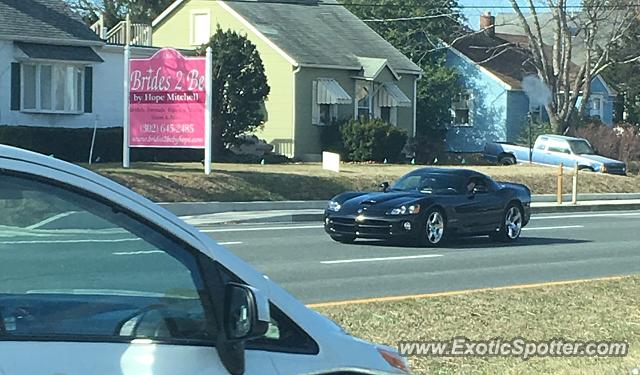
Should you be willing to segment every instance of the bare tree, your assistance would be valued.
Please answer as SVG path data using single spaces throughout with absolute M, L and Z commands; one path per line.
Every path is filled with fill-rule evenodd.
M 638 4 L 637 0 L 583 0 L 582 10 L 576 14 L 569 13 L 566 0 L 547 0 L 543 8 L 551 10 L 552 22 L 541 26 L 539 11 L 542 6 L 534 4 L 534 0 L 527 0 L 527 5 L 519 5 L 517 0 L 510 0 L 520 25 L 528 39 L 528 48 L 539 79 L 552 91 L 552 100 L 546 106 L 550 121 L 557 133 L 563 133 L 569 129 L 571 116 L 575 113 L 579 101 L 578 113 L 583 116 L 588 108 L 592 80 L 612 65 L 632 62 L 640 59 L 640 51 L 630 50 L 624 58 L 618 59 L 613 56 L 620 56 L 619 50 L 624 47 L 624 41 L 633 25 L 638 21 L 637 16 Z M 543 26 L 552 28 L 553 41 L 546 40 L 543 36 Z M 576 59 L 574 45 L 578 41 L 584 45 L 580 59 Z

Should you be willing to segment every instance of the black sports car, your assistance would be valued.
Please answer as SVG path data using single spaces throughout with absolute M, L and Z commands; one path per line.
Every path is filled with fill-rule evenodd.
M 509 242 L 517 239 L 530 218 L 531 192 L 526 186 L 512 183 L 498 182 L 476 171 L 463 169 L 421 168 L 406 174 L 391 186 L 387 183 L 381 184 L 382 192 L 348 192 L 337 195 L 329 202 L 325 212 L 325 230 L 334 240 L 345 243 L 353 242 L 357 238 L 392 239 L 409 239 L 428 246 L 438 246 L 450 237 L 488 235 L 494 239 Z

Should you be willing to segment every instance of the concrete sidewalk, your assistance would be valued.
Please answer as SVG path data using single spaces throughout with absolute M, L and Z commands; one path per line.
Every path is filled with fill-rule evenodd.
M 257 211 L 237 211 L 196 215 L 184 215 L 180 217 L 192 225 L 200 226 L 226 224 L 253 224 L 274 223 L 296 223 L 311 222 L 322 223 L 324 209 L 310 209 L 273 210 Z M 538 202 L 532 203 L 532 211 L 534 214 L 553 213 L 564 213 L 610 211 L 625 211 L 640 210 L 640 199 L 634 199 L 632 200 L 602 200 L 578 202 L 578 204 L 574 205 L 570 203 L 566 203 L 559 205 L 554 202 Z

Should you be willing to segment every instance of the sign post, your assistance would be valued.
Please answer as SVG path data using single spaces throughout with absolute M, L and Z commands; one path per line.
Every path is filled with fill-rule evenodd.
M 210 128 L 211 118 L 211 89 L 210 68 L 211 52 L 208 53 L 208 59 L 203 57 L 185 57 L 174 49 L 166 48 L 158 51 L 150 59 L 130 59 L 125 70 L 128 78 L 125 84 L 128 110 L 125 116 L 125 140 L 123 156 L 123 167 L 129 167 L 129 147 L 168 148 L 183 148 L 204 149 L 205 173 L 209 174 L 211 169 L 211 132 Z
M 212 51 L 211 47 L 207 47 L 206 52 L 206 69 L 205 80 L 206 95 L 205 118 L 205 151 L 204 160 L 205 174 L 208 175 L 211 173 L 212 133 L 211 111 L 212 109 Z
M 123 128 L 123 168 L 129 168 L 130 164 L 129 136 L 130 130 L 130 108 L 129 93 L 130 73 L 129 75 L 130 69 L 130 48 L 128 44 L 124 48 L 124 112 L 123 117 L 124 121 Z

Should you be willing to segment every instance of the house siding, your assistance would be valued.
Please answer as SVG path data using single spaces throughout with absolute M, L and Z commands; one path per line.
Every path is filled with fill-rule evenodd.
M 486 142 L 501 141 L 507 138 L 507 121 L 508 91 L 504 84 L 498 81 L 481 70 L 479 66 L 461 57 L 449 50 L 447 54 L 446 66 L 458 69 L 463 84 L 473 95 L 473 107 L 470 111 L 470 126 L 449 126 L 446 135 L 446 149 L 451 152 L 462 152 L 469 153 L 482 151 Z
M 507 129 L 506 136 L 504 139 L 500 139 L 499 141 L 510 142 L 516 142 L 521 136 L 527 134 L 523 131 L 527 127 L 527 123 L 529 108 L 529 101 L 526 95 L 523 91 L 511 91 L 508 93 L 507 114 L 507 121 L 506 119 Z M 547 117 L 544 108 L 543 111 L 543 118 Z
M 105 62 L 92 65 L 93 69 L 93 92 L 92 113 L 72 114 L 36 114 L 10 110 L 11 76 L 10 64 L 15 61 L 16 51 L 12 41 L 0 41 L 0 94 L 0 125 L 15 125 L 53 127 L 78 128 L 93 127 L 96 122 L 98 127 L 123 127 L 123 85 L 122 81 L 124 61 L 122 48 L 117 49 L 95 48 L 97 52 Z
M 189 49 L 198 47 L 191 44 L 191 14 L 195 11 L 208 11 L 211 16 L 211 35 L 215 32 L 218 24 L 224 30 L 230 29 L 246 36 L 256 46 L 264 65 L 267 78 L 271 90 L 265 105 L 267 113 L 267 120 L 262 130 L 256 133 L 257 136 L 274 145 L 274 151 L 283 155 L 292 156 L 299 153 L 294 148 L 294 123 L 293 97 L 294 93 L 293 82 L 294 67 L 286 59 L 217 2 L 198 0 L 192 0 L 184 3 L 162 22 L 154 28 L 153 35 L 154 45 L 162 47 L 184 48 Z
M 612 126 L 614 122 L 614 111 L 616 96 L 612 96 L 608 93 L 607 89 L 600 76 L 592 81 L 591 90 L 591 95 L 601 95 L 603 100 L 603 115 L 601 121 L 609 126 Z

